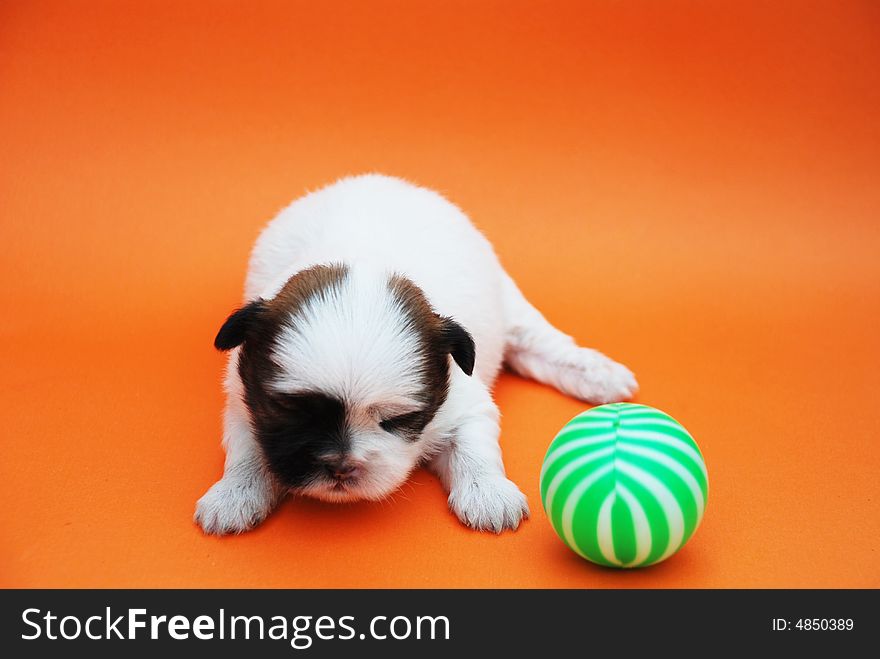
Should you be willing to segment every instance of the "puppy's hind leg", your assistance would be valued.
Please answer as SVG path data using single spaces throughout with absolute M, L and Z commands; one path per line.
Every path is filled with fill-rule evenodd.
M 639 386 L 630 370 L 595 350 L 578 346 L 573 339 L 550 324 L 537 309 L 528 302 L 509 275 L 504 273 L 503 296 L 506 324 L 505 364 L 512 370 L 521 375 L 552 386 L 564 393 L 591 403 L 607 403 L 630 399 Z

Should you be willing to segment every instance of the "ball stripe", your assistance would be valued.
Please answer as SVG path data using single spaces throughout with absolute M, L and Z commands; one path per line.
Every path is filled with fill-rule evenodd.
M 556 476 L 565 468 L 569 465 L 590 454 L 604 452 L 599 454 L 599 458 L 609 458 L 615 447 L 615 440 L 612 439 L 595 445 L 587 445 L 576 448 L 558 460 L 548 466 L 544 475 L 544 485 L 548 490 L 542 490 L 542 498 L 546 495 L 549 490 L 549 486 L 556 480 Z M 563 478 L 567 479 L 572 476 L 570 470 L 563 473 Z M 578 461 L 578 465 L 582 464 Z
M 614 487 L 615 501 L 611 508 L 612 540 L 615 555 L 622 565 L 626 565 L 632 562 L 638 551 L 633 514 L 626 502 L 621 498 L 617 486 Z
M 669 537 L 666 549 L 658 560 L 659 561 L 664 559 L 679 549 L 684 538 L 684 516 L 676 497 L 664 483 L 647 471 L 621 460 L 617 462 L 617 470 L 643 485 L 649 491 L 663 509 L 668 527 Z
M 660 444 L 682 453 L 688 457 L 701 473 L 704 479 L 707 475 L 704 462 L 700 453 L 681 441 L 659 433 L 651 432 L 634 431 L 628 429 L 618 434 L 619 438 L 628 441 Z
M 610 445 L 615 441 L 616 435 L 612 433 L 605 434 L 581 439 L 576 439 L 561 446 L 554 452 L 547 455 L 542 468 L 541 477 L 543 477 L 553 464 L 561 457 L 573 451 L 581 448 L 598 444 L 606 444 Z
M 593 419 L 598 419 L 605 418 L 612 419 L 617 419 L 619 415 L 619 411 L 609 410 L 605 410 L 597 408 L 593 408 L 578 415 L 575 419 L 582 419 L 586 418 Z
M 563 535 L 564 539 L 570 547 L 586 558 L 589 558 L 586 553 L 581 551 L 578 543 L 574 537 L 573 519 L 575 510 L 582 497 L 588 489 L 603 477 L 611 473 L 613 465 L 609 463 L 598 469 L 576 485 L 570 496 L 566 500 L 562 510 L 561 518 Z
M 618 481 L 624 484 L 634 495 L 645 510 L 649 525 L 652 541 L 648 557 L 641 564 L 647 564 L 659 558 L 668 545 L 670 535 L 669 526 L 662 506 L 641 483 L 632 479 L 621 473 L 618 473 Z
M 650 527 L 647 516 L 644 509 L 630 490 L 623 483 L 618 482 L 616 486 L 616 491 L 629 508 L 633 519 L 635 535 L 636 551 L 635 557 L 626 566 L 634 566 L 642 564 L 647 558 L 650 553 L 652 545 L 652 537 Z
M 708 479 L 704 461 L 696 443 L 687 431 L 671 417 L 650 407 L 634 404 L 612 404 L 598 407 L 578 415 L 557 434 L 547 452 L 541 472 L 542 503 L 551 523 L 568 546 L 582 556 L 600 564 L 622 567 L 644 566 L 664 560 L 681 548 L 702 521 L 708 498 Z
M 700 518 L 698 506 L 691 491 L 686 484 L 676 473 L 664 466 L 652 461 L 636 456 L 632 456 L 627 458 L 631 466 L 644 470 L 661 481 L 674 497 L 685 521 L 685 535 L 689 535 Z
M 609 447 L 587 453 L 568 464 L 563 467 L 550 483 L 545 496 L 546 507 L 552 511 L 553 501 L 557 491 L 567 478 L 577 471 L 579 468 L 587 465 L 591 462 L 599 461 L 612 455 L 614 450 L 614 446 Z
M 677 462 L 661 452 L 651 449 L 644 448 L 624 442 L 620 442 L 616 445 L 619 450 L 639 456 L 656 462 L 673 471 L 686 485 L 690 489 L 697 507 L 697 511 L 698 517 L 702 517 L 705 504 L 703 492 L 698 482 L 688 470 L 681 463 Z
M 617 498 L 615 491 L 610 491 L 600 507 L 597 523 L 597 532 L 599 548 L 602 555 L 607 561 L 616 565 L 622 565 L 621 560 L 617 557 L 614 546 L 614 536 L 612 532 L 612 508 L 616 502 Z

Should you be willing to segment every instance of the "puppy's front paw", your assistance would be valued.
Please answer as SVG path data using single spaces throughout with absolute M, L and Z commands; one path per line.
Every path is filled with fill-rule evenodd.
M 618 402 L 630 399 L 638 391 L 638 385 L 634 375 L 628 368 L 597 351 L 586 348 L 576 348 L 565 365 L 565 372 L 562 379 L 563 388 L 568 393 L 582 400 L 598 404 Z
M 237 534 L 251 529 L 264 520 L 275 504 L 275 497 L 272 487 L 261 478 L 226 477 L 214 484 L 197 502 L 194 520 L 206 533 L 216 535 Z
M 515 530 L 524 518 L 528 518 L 529 510 L 526 498 L 512 481 L 502 476 L 497 476 L 477 481 L 469 481 L 452 488 L 448 499 L 450 507 L 462 523 L 476 530 L 485 530 L 499 533 L 505 529 Z

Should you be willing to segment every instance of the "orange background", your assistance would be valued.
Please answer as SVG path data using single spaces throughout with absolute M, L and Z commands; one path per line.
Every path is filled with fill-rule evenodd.
M 0 584 L 8 586 L 799 587 L 880 587 L 880 421 L 880 184 L 880 5 L 873 2 L 232 2 L 6 2 L 0 4 L 0 221 L 2 225 L 0 348 Z M 206 538 L 191 521 L 195 501 L 220 475 L 221 356 L 210 345 L 221 322 L 240 299 L 247 255 L 260 227 L 290 199 L 342 175 L 372 170 L 400 175 L 445 192 L 483 229 L 526 294 L 560 327 L 634 368 L 642 387 L 637 401 L 663 408 L 684 423 L 699 441 L 709 467 L 711 494 L 703 525 L 685 549 L 659 567 L 629 572 L 600 569 L 577 558 L 553 535 L 538 498 L 538 472 L 549 440 L 583 405 L 543 386 L 505 374 L 495 390 L 503 415 L 502 442 L 509 474 L 528 494 L 534 516 L 517 532 L 496 537 L 468 532 L 449 514 L 437 479 L 420 471 L 390 503 L 337 506 L 293 499 L 250 535 Z

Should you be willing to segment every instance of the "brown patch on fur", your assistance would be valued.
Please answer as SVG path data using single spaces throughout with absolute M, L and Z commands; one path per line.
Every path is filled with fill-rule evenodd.
M 443 340 L 444 319 L 434 312 L 422 290 L 414 283 L 403 275 L 395 274 L 390 279 L 388 283 L 389 290 L 404 310 L 413 331 L 420 337 L 420 353 L 423 388 L 421 398 L 426 404 L 423 410 L 390 420 L 382 425 L 387 429 L 415 439 L 432 419 L 448 395 L 449 377 L 448 349 Z
M 258 319 L 241 348 L 238 367 L 240 376 L 245 387 L 246 401 L 251 410 L 253 416 L 273 415 L 279 412 L 277 403 L 263 386 L 275 378 L 277 367 L 271 358 L 272 350 L 278 335 L 284 325 L 295 321 L 296 313 L 312 298 L 325 295 L 342 284 L 347 276 L 348 268 L 342 264 L 313 266 L 292 276 L 273 299 L 258 301 L 260 308 Z
M 395 274 L 389 279 L 388 288 L 397 300 L 408 313 L 412 322 L 426 338 L 431 338 L 439 334 L 442 325 L 440 316 L 435 313 L 421 289 L 408 278 L 400 274 Z
M 291 316 L 295 316 L 301 307 L 312 298 L 322 296 L 334 289 L 338 289 L 348 275 L 348 268 L 340 263 L 330 265 L 317 265 L 301 271 L 296 274 L 289 279 L 275 297 L 265 303 L 270 316 L 275 317 L 278 322 L 283 322 Z
M 469 333 L 451 318 L 440 316 L 434 312 L 421 289 L 406 277 L 396 273 L 390 280 L 389 288 L 409 314 L 424 341 L 424 345 L 434 352 L 439 352 L 444 355 L 451 354 L 456 362 L 468 376 L 472 375 L 475 357 L 473 340 Z
M 270 471 L 284 484 L 290 487 L 301 486 L 325 472 L 319 456 L 330 453 L 343 453 L 347 448 L 348 437 L 345 422 L 345 411 L 343 402 L 319 393 L 284 396 L 268 390 L 266 386 L 276 378 L 278 369 L 271 356 L 279 333 L 285 325 L 296 324 L 296 314 L 313 298 L 325 295 L 342 285 L 349 271 L 344 265 L 319 265 L 303 270 L 290 278 L 272 300 L 257 300 L 251 303 L 249 326 L 239 354 L 238 369 L 244 388 L 251 424 Z

